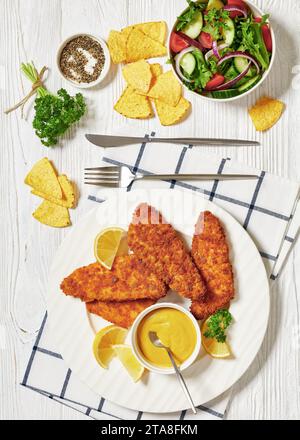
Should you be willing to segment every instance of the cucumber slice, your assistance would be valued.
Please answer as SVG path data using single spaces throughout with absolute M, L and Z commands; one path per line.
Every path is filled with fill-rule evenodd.
M 249 81 L 249 77 L 244 76 L 244 77 L 239 80 L 235 85 L 234 88 L 238 88 L 240 87 Z
M 199 36 L 203 26 L 203 16 L 201 11 L 200 11 L 195 14 L 195 18 L 181 31 L 188 36 L 193 39 L 197 38 Z
M 240 92 L 238 93 L 244 93 L 248 91 L 254 87 L 261 79 L 261 75 L 257 75 L 253 78 L 252 78 L 244 84 L 240 86 L 237 90 Z
M 242 73 L 247 67 L 250 61 L 245 58 L 241 57 L 235 57 L 234 60 L 234 65 L 236 69 L 239 73 Z
M 234 65 L 236 69 L 239 73 L 242 73 L 247 67 L 250 61 L 245 58 L 241 57 L 235 57 L 234 60 Z M 255 67 L 253 66 L 251 66 L 249 70 L 245 76 L 250 78 L 254 77 L 257 71 Z M 244 47 L 241 46 L 238 50 L 239 51 L 244 51 Z
M 240 94 L 239 90 L 237 89 L 227 89 L 229 90 L 225 90 L 213 91 L 211 93 L 213 98 L 220 99 L 226 99 L 234 97 Z
M 224 39 L 224 43 L 229 45 L 230 47 L 233 42 L 235 37 L 235 27 L 234 23 L 232 19 L 228 17 L 224 22 L 226 25 L 226 29 L 223 29 L 222 34 L 222 35 Z
M 224 75 L 227 80 L 229 80 L 234 79 L 237 75 L 238 77 L 239 72 L 236 69 L 233 64 L 225 71 Z
M 191 54 L 193 53 L 186 53 L 182 58 L 180 62 L 180 65 L 183 70 L 189 75 L 191 75 L 193 72 L 196 66 L 196 62 L 195 57 Z
M 224 7 L 224 3 L 220 0 L 209 0 L 208 4 L 206 9 L 209 10 L 213 9 L 217 9 L 218 10 L 223 8 Z

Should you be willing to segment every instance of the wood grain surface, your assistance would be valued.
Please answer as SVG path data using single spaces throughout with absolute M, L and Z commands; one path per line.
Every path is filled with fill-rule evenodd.
M 206 103 L 186 92 L 186 96 L 193 102 L 193 111 L 189 118 L 181 124 L 170 128 L 160 128 L 157 120 L 143 121 L 127 121 L 111 109 L 124 85 L 119 69 L 114 67 L 104 85 L 95 90 L 83 91 L 88 100 L 89 112 L 78 128 L 70 130 L 59 148 L 47 149 L 41 145 L 31 126 L 32 105 L 27 107 L 25 120 L 21 120 L 19 112 L 4 117 L 3 110 L 18 101 L 31 87 L 19 70 L 20 62 L 33 60 L 38 67 L 49 66 L 47 86 L 52 92 L 63 86 L 73 93 L 76 92 L 60 78 L 55 66 L 55 57 L 58 46 L 65 37 L 80 32 L 88 32 L 106 38 L 110 29 L 118 29 L 132 23 L 164 19 L 171 26 L 175 18 L 186 5 L 183 0 L 0 0 L 0 38 L 1 160 L 1 199 L 0 306 L 0 419 L 83 419 L 88 418 L 19 386 L 30 351 L 45 310 L 44 295 L 49 265 L 67 230 L 59 231 L 41 225 L 32 219 L 32 213 L 38 202 L 23 183 L 24 177 L 34 163 L 47 155 L 61 172 L 68 174 L 78 185 L 84 200 L 86 192 L 82 185 L 82 173 L 85 165 L 97 164 L 99 150 L 88 145 L 83 136 L 86 131 L 110 133 L 125 125 L 135 128 L 143 127 L 146 131 L 157 130 L 163 136 L 189 136 L 241 138 L 258 139 L 263 146 L 255 148 L 217 149 L 219 153 L 298 181 L 300 166 L 300 0 L 256 0 L 255 4 L 270 13 L 276 36 L 278 51 L 273 71 L 260 89 L 248 97 L 232 103 Z M 300 261 L 300 247 L 297 243 L 280 278 L 271 291 L 271 316 L 268 331 L 261 350 L 249 370 L 235 386 L 227 415 L 227 419 L 300 419 L 300 319 L 299 315 Z M 247 113 L 247 109 L 263 93 L 282 99 L 286 105 L 284 116 L 274 128 L 265 134 L 256 133 Z M 84 212 L 82 201 L 72 214 L 72 222 L 76 221 Z

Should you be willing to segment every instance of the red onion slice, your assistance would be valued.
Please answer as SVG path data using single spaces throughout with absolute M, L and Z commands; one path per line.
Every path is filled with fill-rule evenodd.
M 248 15 L 247 9 L 241 6 L 227 5 L 225 5 L 223 9 L 229 12 L 238 12 L 242 14 L 246 19 Z
M 183 33 L 179 31 L 180 32 L 176 32 L 177 34 L 178 35 L 189 44 L 199 49 L 203 52 L 205 50 L 201 43 L 197 40 L 191 38 Z
M 181 69 L 180 62 L 184 55 L 195 50 L 195 47 L 188 47 L 175 56 L 174 61 L 175 59 L 175 65 L 176 71 L 179 77 L 184 81 L 189 82 L 193 82 L 193 80 L 191 80 L 185 77 L 181 71 Z
M 218 66 L 222 64 L 225 61 L 232 58 L 239 57 L 245 58 L 252 62 L 255 66 L 257 70 L 257 75 L 260 71 L 260 67 L 257 61 L 254 57 L 249 54 L 245 52 L 239 51 L 233 51 L 235 52 L 230 52 L 223 56 L 218 62 Z
M 212 44 L 213 55 L 214 54 L 218 60 L 221 59 L 221 58 L 218 48 L 217 42 L 214 40 Z
M 232 87 L 233 86 L 247 74 L 250 68 L 251 64 L 251 62 L 250 61 L 246 69 L 236 77 L 232 80 L 228 81 L 228 82 L 217 87 L 209 91 L 219 91 L 228 89 Z
M 214 55 L 214 51 L 213 49 L 209 51 L 205 54 L 205 57 L 206 63 L 210 57 Z M 218 51 L 219 54 L 220 52 L 220 51 L 230 46 L 227 45 L 229 44 L 222 44 L 218 46 L 217 45 Z

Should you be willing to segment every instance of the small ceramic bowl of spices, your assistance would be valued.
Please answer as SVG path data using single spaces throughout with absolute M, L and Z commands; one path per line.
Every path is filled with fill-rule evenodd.
M 105 78 L 109 71 L 111 63 L 110 54 L 106 43 L 101 39 L 88 34 L 77 34 L 66 39 L 59 48 L 57 55 L 57 66 L 60 73 L 64 78 L 74 86 L 80 88 L 91 88 L 101 83 Z

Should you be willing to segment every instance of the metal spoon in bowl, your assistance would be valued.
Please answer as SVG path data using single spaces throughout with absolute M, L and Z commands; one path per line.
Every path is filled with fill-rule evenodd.
M 194 414 L 198 413 L 197 412 L 191 396 L 184 379 L 178 367 L 177 366 L 171 351 L 167 346 L 163 345 L 158 336 L 156 332 L 149 332 L 149 337 L 152 344 L 158 348 L 161 348 L 166 350 L 168 354 L 175 371 L 178 379 L 185 394 L 191 406 L 191 408 Z

